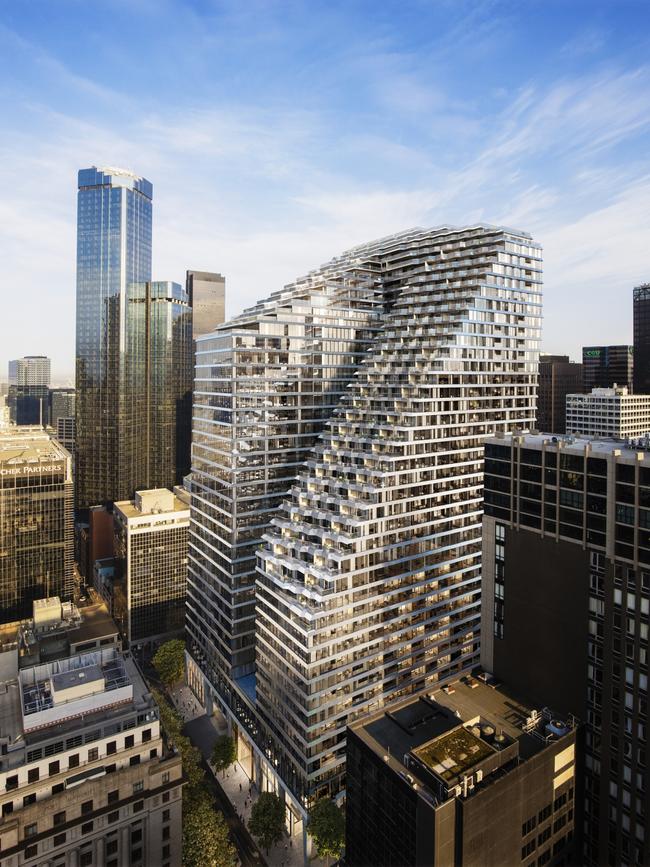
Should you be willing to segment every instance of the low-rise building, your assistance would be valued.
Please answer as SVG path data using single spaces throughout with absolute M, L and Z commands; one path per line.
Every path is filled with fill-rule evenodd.
M 595 388 L 588 394 L 567 394 L 566 399 L 566 433 L 583 435 L 587 437 L 620 439 L 633 438 L 644 436 L 650 432 L 650 395 L 638 394 L 631 394 L 626 386 L 615 386 L 611 388 Z M 552 433 L 561 433 L 565 431 L 548 430 Z
M 175 493 L 165 488 L 136 492 L 134 501 L 122 501 L 114 504 L 115 535 L 115 573 L 112 597 L 114 615 L 125 639 L 131 645 L 154 644 L 182 634 L 184 626 L 187 571 L 187 555 L 190 511 L 186 496 L 183 500 Z M 183 494 L 184 488 L 176 488 L 179 494 Z
M 0 867 L 47 865 L 51 867 L 98 865 L 113 867 L 155 865 L 174 867 L 181 864 L 181 790 L 183 781 L 180 757 L 166 747 L 161 735 L 158 709 L 132 657 L 113 645 L 51 661 L 21 668 L 17 645 L 0 653 L 0 819 Z
M 573 718 L 559 719 L 552 711 L 529 706 L 487 677 L 485 682 L 471 677 L 435 692 L 418 696 L 349 726 L 347 740 L 346 863 L 352 867 L 382 867 L 386 865 L 446 865 L 485 867 L 516 864 L 531 865 L 573 863 L 576 789 L 576 727 Z

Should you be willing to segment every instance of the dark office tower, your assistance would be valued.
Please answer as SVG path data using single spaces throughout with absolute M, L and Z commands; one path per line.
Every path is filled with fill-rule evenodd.
M 193 336 L 195 340 L 199 336 L 210 333 L 219 325 L 225 321 L 225 279 L 221 274 L 208 272 L 194 271 L 186 271 L 186 289 L 193 312 Z
M 583 368 L 581 364 L 570 361 L 568 356 L 554 355 L 541 355 L 539 365 L 539 376 L 536 426 L 539 430 L 560 433 L 565 433 L 565 415 L 566 395 L 572 393 L 580 393 L 582 389 Z
M 59 418 L 74 419 L 75 413 L 75 388 L 55 388 L 49 390 L 49 423 L 56 431 L 57 427 L 57 422 Z
M 634 288 L 633 293 L 633 330 L 634 352 L 634 391 L 639 394 L 650 394 L 650 283 L 646 283 Z
M 124 170 L 93 167 L 79 171 L 77 257 L 76 424 L 77 452 L 75 495 L 77 508 L 131 497 L 136 489 L 148 487 L 147 440 L 143 434 L 149 426 L 145 373 L 146 369 L 146 305 L 142 304 L 142 284 L 151 281 L 152 187 L 150 182 Z
M 585 438 L 553 439 L 538 435 L 489 438 L 485 454 L 485 510 L 483 544 L 483 615 L 481 633 L 481 659 L 483 667 L 524 695 L 539 694 L 561 714 L 573 713 L 585 724 L 584 845 L 583 865 L 650 864 L 650 765 L 647 759 L 648 696 L 648 643 L 650 639 L 650 454 L 615 441 L 591 442 Z
M 348 722 L 423 689 L 432 689 L 472 667 L 478 660 L 483 443 L 489 431 L 534 425 L 541 312 L 541 248 L 527 234 L 481 225 L 464 228 L 416 229 L 352 249 L 198 342 L 188 589 L 190 653 L 205 676 L 203 686 L 255 745 L 268 779 L 280 777 L 299 816 L 310 799 L 342 790 L 345 767 L 345 732 Z M 249 649 L 254 638 L 256 669 L 253 683 Z M 252 570 L 257 546 L 257 578 Z
M 627 386 L 632 392 L 634 363 L 633 347 L 628 345 L 617 345 L 613 346 L 593 346 L 583 347 L 582 353 L 583 381 L 582 393 L 589 393 L 594 388 L 611 388 L 615 384 L 619 386 Z
M 150 416 L 147 436 L 148 444 L 146 448 L 147 474 L 145 480 L 148 488 L 174 487 L 190 469 L 191 415 L 193 369 L 192 313 L 186 291 L 176 282 L 154 282 L 143 287 L 146 299 L 146 363 L 144 372 Z
M 31 616 L 33 600 L 56 595 L 69 600 L 73 587 L 73 516 L 71 458 L 54 437 L 39 427 L 21 427 L 0 430 L 0 577 L 0 613 L 4 623 Z
M 47 425 L 49 418 L 49 411 L 50 359 L 45 356 L 28 356 L 9 361 L 9 383 L 7 403 L 11 421 L 19 425 Z

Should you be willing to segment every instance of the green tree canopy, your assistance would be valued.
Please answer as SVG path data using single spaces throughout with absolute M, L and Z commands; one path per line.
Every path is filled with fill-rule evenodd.
M 253 805 L 249 822 L 249 829 L 252 835 L 258 839 L 262 847 L 268 851 L 269 847 L 280 841 L 283 837 L 285 826 L 285 808 L 279 797 L 271 792 L 262 792 Z
M 237 757 L 237 751 L 235 739 L 227 735 L 220 735 L 217 739 L 214 746 L 211 759 L 216 771 L 222 771 L 224 774 L 226 769 L 236 761 Z
M 198 795 L 183 804 L 183 867 L 234 867 L 238 862 L 235 846 L 230 842 L 228 827 L 222 814 L 214 809 L 208 795 Z
M 339 858 L 345 839 L 345 821 L 343 812 L 329 799 L 321 799 L 314 804 L 309 813 L 308 832 L 313 839 L 318 856 L 322 858 Z
M 184 655 L 185 645 L 183 641 L 178 639 L 174 639 L 163 644 L 159 647 L 153 658 L 153 664 L 161 680 L 166 686 L 170 686 L 180 680 L 184 675 L 185 660 Z

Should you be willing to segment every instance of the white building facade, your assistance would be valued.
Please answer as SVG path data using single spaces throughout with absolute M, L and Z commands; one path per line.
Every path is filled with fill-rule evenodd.
M 569 394 L 566 398 L 566 433 L 597 438 L 625 439 L 646 436 L 650 431 L 650 395 L 630 394 L 627 387 L 616 387 L 610 388 L 595 388 L 588 394 Z

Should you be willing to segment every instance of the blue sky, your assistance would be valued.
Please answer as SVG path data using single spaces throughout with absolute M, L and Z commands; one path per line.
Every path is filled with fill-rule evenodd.
M 483 0 L 403 0 L 399 2 L 219 2 L 215 0 L 0 0 L 0 251 L 4 299 L 0 321 L 0 374 L 8 358 L 35 353 L 51 354 L 57 377 L 72 376 L 74 358 L 76 170 L 92 164 L 125 165 L 154 183 L 154 278 L 182 281 L 187 268 L 222 271 L 227 277 L 229 315 L 352 245 L 416 225 L 501 223 L 530 231 L 545 248 L 544 350 L 577 354 L 582 343 L 631 342 L 631 288 L 650 277 L 650 0 Z

